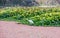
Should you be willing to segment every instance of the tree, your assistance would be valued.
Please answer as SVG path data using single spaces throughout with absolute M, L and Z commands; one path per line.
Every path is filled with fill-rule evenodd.
M 34 6 L 39 5 L 37 4 L 39 3 L 34 0 L 0 0 L 0 5 L 15 5 L 26 6 Z

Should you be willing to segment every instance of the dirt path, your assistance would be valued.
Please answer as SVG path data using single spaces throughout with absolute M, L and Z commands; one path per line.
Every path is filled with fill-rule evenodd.
M 20 24 L 16 24 L 16 22 L 10 22 L 4 21 L 0 21 L 0 38 L 60 38 L 60 27 L 37 27 L 24 25 Z

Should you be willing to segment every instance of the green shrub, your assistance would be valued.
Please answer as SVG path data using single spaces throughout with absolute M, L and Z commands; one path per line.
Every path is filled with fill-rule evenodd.
M 19 23 L 28 24 L 29 24 L 27 20 L 28 19 L 29 20 L 33 20 L 34 24 L 35 25 L 39 26 L 42 25 L 43 26 L 48 25 L 52 25 L 50 26 L 55 25 L 60 25 L 60 9 L 58 8 L 46 8 L 34 7 L 30 7 L 24 8 L 26 7 L 22 8 L 6 8 L 8 9 L 4 8 L 6 9 L 1 9 L 0 12 L 0 19 L 2 19 L 6 18 L 7 19 L 11 17 L 11 19 L 15 19 L 16 20 L 21 22 Z

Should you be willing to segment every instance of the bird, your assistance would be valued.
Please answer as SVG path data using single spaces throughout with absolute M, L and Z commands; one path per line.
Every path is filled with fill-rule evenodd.
M 33 20 L 28 20 L 29 24 L 32 25 L 34 24 Z

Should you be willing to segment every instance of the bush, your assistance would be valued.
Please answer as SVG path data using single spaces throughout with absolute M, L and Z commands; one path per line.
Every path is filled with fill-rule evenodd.
M 33 20 L 34 24 L 35 25 L 40 26 L 41 25 L 45 26 L 43 25 L 60 25 L 60 9 L 58 8 L 46 8 L 34 7 L 26 7 L 22 8 L 23 7 L 19 8 L 9 8 L 1 9 L 0 12 L 0 19 L 4 18 L 2 19 L 6 18 L 7 19 L 11 17 L 11 18 L 16 20 L 19 21 L 20 19 L 20 23 L 27 24 L 29 24 L 27 20 L 26 22 L 27 18 L 29 20 Z

